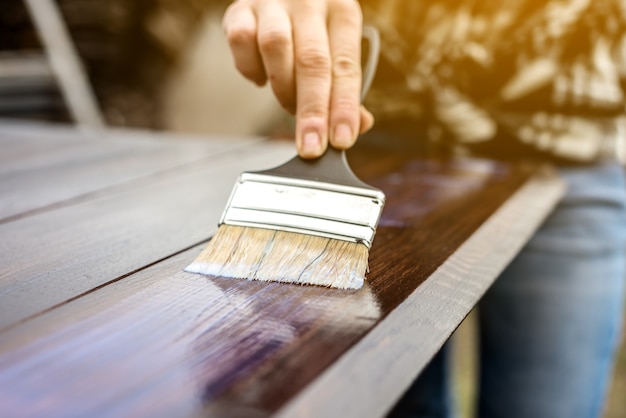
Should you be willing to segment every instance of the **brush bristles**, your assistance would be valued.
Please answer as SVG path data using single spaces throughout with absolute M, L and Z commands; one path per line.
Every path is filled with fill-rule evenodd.
M 365 245 L 357 243 L 303 234 L 257 228 L 222 225 L 202 252 L 185 270 L 194 273 L 216 276 L 255 280 L 317 285 L 343 289 L 357 289 L 362 288 L 367 267 L 369 250 Z

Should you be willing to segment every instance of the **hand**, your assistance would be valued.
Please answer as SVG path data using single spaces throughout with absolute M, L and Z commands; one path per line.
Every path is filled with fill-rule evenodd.
M 223 24 L 237 68 L 245 77 L 261 86 L 269 80 L 274 93 L 283 108 L 296 116 L 296 143 L 299 155 L 304 158 L 316 158 L 323 154 L 329 141 L 332 146 L 339 149 L 347 149 L 355 143 L 358 133 L 368 130 L 373 125 L 373 116 L 360 104 L 361 76 L 360 60 L 362 17 L 360 6 L 356 0 L 237 0 L 229 6 L 223 20 Z

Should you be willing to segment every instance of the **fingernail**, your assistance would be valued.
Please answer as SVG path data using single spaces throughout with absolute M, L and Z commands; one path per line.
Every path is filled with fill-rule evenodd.
M 352 136 L 352 131 L 349 125 L 345 124 L 340 124 L 335 128 L 334 137 L 334 144 L 337 145 L 347 145 L 345 146 L 351 145 L 353 139 Z
M 304 153 L 309 154 L 316 154 L 321 147 L 321 140 L 320 135 L 316 132 L 308 132 L 304 134 L 302 141 L 302 149 Z

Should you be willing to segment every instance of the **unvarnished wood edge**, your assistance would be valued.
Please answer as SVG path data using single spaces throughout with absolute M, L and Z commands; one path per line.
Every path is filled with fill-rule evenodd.
M 564 194 L 565 185 L 552 169 L 546 169 L 531 178 L 504 204 L 450 257 L 402 303 L 328 369 L 276 413 L 277 417 L 312 417 L 331 416 L 352 417 L 378 417 L 385 414 L 451 335 L 484 293 L 530 238 Z

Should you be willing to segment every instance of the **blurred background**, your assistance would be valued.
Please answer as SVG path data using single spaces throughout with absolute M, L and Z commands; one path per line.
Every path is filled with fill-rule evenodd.
M 260 89 L 247 82 L 235 72 L 222 30 L 220 20 L 228 0 L 60 0 L 52 3 L 58 9 L 72 49 L 79 61 L 98 110 L 107 126 L 202 134 L 291 136 L 291 119 L 276 104 L 268 88 Z M 43 40 L 46 22 L 34 22 L 32 9 L 38 0 L 30 0 L 31 10 L 20 0 L 2 0 L 0 19 L 0 118 L 73 123 L 71 109 L 51 62 L 53 51 Z M 471 314 L 455 335 L 456 386 L 464 417 L 471 417 L 476 377 L 474 321 Z M 605 416 L 609 418 L 626 417 L 626 346 L 622 344 Z M 52 27 L 51 37 L 59 33 Z M 44 21 L 51 15 L 44 13 Z
M 233 71 L 230 55 L 222 35 L 220 20 L 228 0 L 112 0 L 104 2 L 95 0 L 61 0 L 52 2 L 57 5 L 104 119 L 107 125 L 127 127 L 201 133 L 249 134 L 266 133 L 286 118 L 275 102 L 269 90 L 254 88 Z M 34 26 L 32 12 L 23 0 L 3 0 L 0 16 L 0 69 L 0 76 L 5 79 L 0 82 L 0 117 L 45 119 L 71 122 L 69 111 L 44 53 L 39 31 L 50 28 L 47 22 Z M 46 33 L 51 37 L 58 35 L 54 28 Z M 51 17 L 44 12 L 44 19 Z M 237 109 L 235 120 L 233 109 Z

